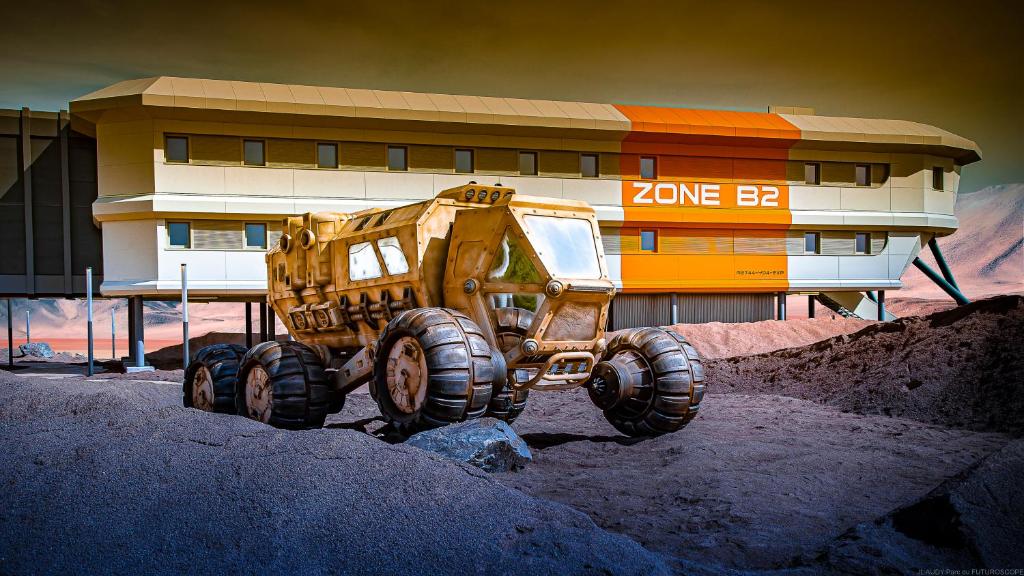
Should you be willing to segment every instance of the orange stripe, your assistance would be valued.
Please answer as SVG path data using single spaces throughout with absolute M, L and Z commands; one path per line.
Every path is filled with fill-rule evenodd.
M 619 234 L 633 237 L 637 247 L 641 230 L 657 230 L 659 252 L 625 253 L 620 256 L 623 289 L 627 292 L 759 292 L 789 289 L 787 259 L 785 253 L 752 255 L 725 253 L 678 254 L 661 248 L 663 241 L 711 234 L 782 239 L 792 222 L 786 182 L 786 164 L 791 146 L 802 137 L 799 129 L 777 114 L 616 105 L 617 109 L 631 121 L 631 131 L 622 138 L 620 160 L 624 222 Z M 737 201 L 741 186 L 755 186 L 759 200 L 768 192 L 775 193 L 774 206 L 744 205 Z M 639 181 L 640 155 L 658 155 L 657 181 Z M 712 195 L 702 198 L 696 190 L 711 183 Z M 638 184 L 651 186 L 643 197 L 638 199 Z M 743 188 L 749 205 L 751 188 Z M 711 202 L 693 204 L 694 197 Z

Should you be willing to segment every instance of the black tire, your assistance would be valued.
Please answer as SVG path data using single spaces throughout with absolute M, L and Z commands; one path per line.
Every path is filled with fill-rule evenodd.
M 496 377 L 486 415 L 511 423 L 524 411 L 529 393 L 529 389 L 517 390 L 512 388 L 503 357 L 495 361 L 501 360 L 500 369 L 505 370 L 505 377 Z M 534 313 L 526 309 L 513 307 L 502 307 L 495 310 L 497 324 L 495 328 L 495 336 L 501 351 L 506 352 L 520 344 L 528 331 L 534 319 Z M 496 352 L 497 356 L 501 354 Z
M 183 383 L 183 406 L 219 413 L 236 414 L 235 389 L 239 368 L 246 351 L 245 347 L 233 344 L 215 344 L 201 348 L 195 353 L 185 372 Z M 197 377 L 204 368 L 212 381 L 213 398 L 197 404 L 193 392 Z
M 374 368 L 374 378 L 370 384 L 371 394 L 377 403 L 384 418 L 399 432 L 407 435 L 423 430 L 483 416 L 491 396 L 491 389 L 495 374 L 490 347 L 479 328 L 470 318 L 456 311 L 440 308 L 422 308 L 403 312 L 391 320 L 382 332 L 378 340 Z M 389 392 L 387 379 L 388 361 L 392 349 L 402 338 L 414 338 L 422 352 L 426 369 L 426 390 L 420 406 L 411 408 L 411 413 L 399 408 Z
M 637 328 L 623 332 L 613 338 L 604 357 L 605 361 L 617 361 L 626 371 L 635 374 L 634 381 L 640 383 L 619 401 L 604 411 L 605 418 L 619 431 L 630 436 L 654 436 L 677 431 L 696 417 L 705 391 L 705 373 L 697 352 L 682 336 L 659 328 Z M 591 396 L 596 403 L 595 388 L 590 386 Z
M 320 428 L 336 399 L 320 357 L 312 348 L 295 341 L 268 341 L 257 345 L 248 351 L 242 361 L 235 393 L 236 408 L 238 413 L 278 428 L 291 429 L 303 429 Z M 246 390 L 250 373 L 258 368 L 265 372 L 270 391 L 269 408 L 261 414 L 254 412 L 247 403 Z

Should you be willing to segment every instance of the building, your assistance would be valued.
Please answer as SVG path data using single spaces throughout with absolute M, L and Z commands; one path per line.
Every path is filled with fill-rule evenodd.
M 597 210 L 610 272 L 620 289 L 613 305 L 613 327 L 681 321 L 738 321 L 770 318 L 778 293 L 809 293 L 870 318 L 864 292 L 899 289 L 901 276 L 930 238 L 955 232 L 954 204 L 961 166 L 981 159 L 977 144 L 943 130 L 914 122 L 817 116 L 807 109 L 777 108 L 761 113 L 432 94 L 166 77 L 121 82 L 70 102 L 72 127 L 96 138 L 98 195 L 91 211 L 102 232 L 104 277 L 100 289 L 105 296 L 174 298 L 180 289 L 179 264 L 190 265 L 190 293 L 202 298 L 242 300 L 259 298 L 266 290 L 263 252 L 279 237 L 281 218 L 310 211 L 348 211 L 409 203 L 471 181 L 512 186 L 521 193 L 587 200 Z

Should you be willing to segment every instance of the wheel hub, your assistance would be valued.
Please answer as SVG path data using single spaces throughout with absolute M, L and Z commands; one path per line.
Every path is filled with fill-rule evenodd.
M 428 373 L 424 351 L 418 341 L 414 337 L 405 336 L 396 341 L 388 353 L 385 377 L 390 398 L 397 409 L 403 413 L 410 414 L 416 413 L 424 403 L 427 390 L 427 379 Z
M 245 389 L 247 411 L 250 418 L 263 422 L 268 423 L 271 415 L 273 398 L 273 392 L 269 376 L 263 366 L 256 365 L 248 372 Z
M 609 360 L 598 362 L 593 368 L 591 377 L 587 384 L 589 394 L 593 402 L 602 410 L 608 410 L 614 407 L 626 399 L 644 396 L 644 391 L 649 388 L 650 372 L 646 364 L 639 355 L 631 351 L 622 351 Z
M 205 411 L 213 411 L 214 407 L 214 393 L 212 376 L 206 366 L 202 366 L 197 371 L 193 379 L 192 386 L 192 407 Z

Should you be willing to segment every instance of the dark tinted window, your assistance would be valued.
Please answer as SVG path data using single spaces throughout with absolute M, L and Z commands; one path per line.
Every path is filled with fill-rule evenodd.
M 815 232 L 806 232 L 804 237 L 805 241 L 805 253 L 814 254 L 819 253 L 820 242 L 819 241 L 819 234 Z
M 472 173 L 474 170 L 474 155 L 473 150 L 467 149 L 457 149 L 455 152 L 455 173 Z
M 323 168 L 338 168 L 338 149 L 336 144 L 330 143 L 319 143 L 317 146 L 317 159 L 318 167 Z
M 871 183 L 871 165 L 859 164 L 856 167 L 856 186 L 869 186 Z
M 170 247 L 177 248 L 189 248 L 191 244 L 190 241 L 190 224 L 186 222 L 172 222 L 167 224 L 168 238 L 168 243 Z
M 598 154 L 581 154 L 580 159 L 580 172 L 582 177 L 598 177 Z
M 388 146 L 387 153 L 388 169 L 394 171 L 405 171 L 408 169 L 407 158 L 407 150 L 405 147 L 397 146 Z
M 932 172 L 932 188 L 935 190 L 944 190 L 944 175 L 942 167 L 933 167 Z
M 855 253 L 860 254 L 868 254 L 870 250 L 870 237 L 869 233 L 856 233 L 855 240 Z
M 521 151 L 519 154 L 519 173 L 522 175 L 537 175 L 537 152 L 527 152 Z
M 640 157 L 640 177 L 643 179 L 656 179 L 656 159 L 653 157 Z
M 265 165 L 265 142 L 261 140 L 244 140 L 244 164 L 251 166 L 261 166 Z
M 188 138 L 183 136 L 170 136 L 166 137 L 165 156 L 166 162 L 185 163 L 189 162 L 188 151 Z
M 641 251 L 656 251 L 656 231 L 641 231 L 640 236 Z
M 816 185 L 820 184 L 820 164 L 814 163 L 807 163 L 805 166 L 805 183 L 808 184 Z
M 258 223 L 245 224 L 245 248 L 266 248 L 266 241 L 267 237 L 266 224 Z

